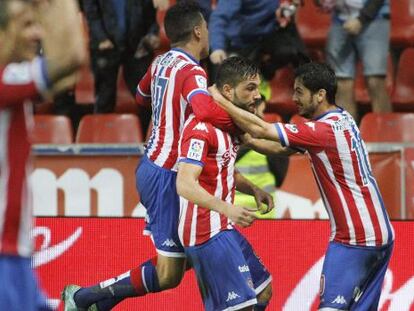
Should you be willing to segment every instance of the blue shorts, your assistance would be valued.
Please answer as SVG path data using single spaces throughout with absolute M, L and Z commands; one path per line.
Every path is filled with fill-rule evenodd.
M 379 248 L 373 247 L 359 247 L 346 245 L 334 242 L 330 242 L 328 248 L 322 270 L 320 294 L 320 303 L 319 308 L 333 308 L 341 310 L 363 310 L 372 311 L 377 310 L 382 288 L 382 285 L 391 256 L 393 247 L 393 243 Z
M 257 304 L 256 296 L 271 282 L 271 276 L 264 265 L 254 252 L 248 241 L 237 230 L 227 230 L 219 233 L 205 243 L 195 246 L 185 248 L 186 255 L 196 273 L 199 287 L 206 311 L 231 310 L 239 310 Z
M 359 35 L 355 36 L 349 35 L 343 28 L 342 24 L 338 22 L 333 22 L 329 32 L 326 49 L 326 53 L 327 61 L 334 70 L 338 78 L 355 78 L 356 64 L 359 58 L 363 65 L 363 70 L 364 76 L 385 76 L 387 72 L 387 59 L 389 52 L 389 45 L 390 23 L 389 19 L 379 18 L 371 22 L 363 29 Z
M 0 310 L 15 311 L 48 311 L 53 310 L 46 304 L 46 299 L 39 287 L 35 276 L 31 266 L 31 259 L 14 256 L 0 255 Z
M 156 165 L 144 155 L 136 171 L 136 183 L 137 189 L 140 195 L 141 203 L 145 206 L 147 213 L 144 234 L 151 235 L 154 244 L 159 254 L 168 257 L 185 257 L 184 250 L 178 236 L 179 206 L 179 197 L 176 190 L 176 172 L 162 168 Z

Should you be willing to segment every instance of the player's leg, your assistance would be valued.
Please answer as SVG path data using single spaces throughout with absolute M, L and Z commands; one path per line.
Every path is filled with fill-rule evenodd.
M 334 242 L 330 242 L 326 255 L 322 271 L 321 282 L 319 310 L 350 310 L 357 301 L 366 301 L 365 305 L 370 307 L 364 308 L 360 310 L 371 310 L 368 308 L 376 308 L 378 303 L 374 294 L 381 291 L 381 285 L 383 280 L 391 251 L 387 252 L 387 247 L 383 248 L 350 246 Z M 375 286 L 368 293 L 366 289 L 373 282 L 375 278 Z M 385 269 L 382 274 L 379 272 L 381 268 Z
M 227 230 L 219 233 L 206 242 L 200 245 L 186 248 L 186 252 L 187 258 L 192 265 L 197 277 L 197 281 L 204 305 L 205 311 L 226 310 L 253 310 L 253 306 L 257 304 L 256 294 L 254 290 L 251 276 L 245 259 L 237 241 L 234 237 L 233 230 Z
M 336 97 L 336 104 L 347 110 L 356 120 L 358 115 L 354 92 L 354 82 L 355 70 L 356 56 L 353 44 L 353 37 L 348 34 L 343 28 L 341 24 L 334 22 L 332 22 L 328 37 L 326 49 L 326 58 L 327 62 L 333 69 L 337 77 L 338 87 Z
M 108 310 L 126 298 L 146 295 L 148 293 L 154 293 L 177 286 L 182 279 L 185 269 L 185 257 L 184 250 L 178 238 L 178 225 L 179 201 L 175 186 L 176 178 L 176 173 L 158 167 L 144 157 L 137 171 L 137 185 L 143 205 L 147 207 L 147 223 L 144 233 L 151 236 L 157 251 L 157 256 L 146 261 L 137 267 L 115 277 L 90 287 L 82 288 L 71 294 L 77 307 L 86 308 L 95 303 L 102 310 Z
M 390 23 L 388 19 L 378 18 L 368 24 L 361 34 L 357 38 L 356 45 L 363 64 L 364 71 L 364 75 L 366 78 L 367 86 L 372 103 L 372 111 L 377 112 L 388 112 L 392 111 L 391 101 L 386 87 L 387 63 L 389 51 L 389 43 Z M 375 54 L 371 52 L 375 50 Z
M 269 303 L 272 296 L 272 283 L 271 285 L 272 278 L 270 274 L 267 269 L 262 262 L 259 256 L 258 257 L 251 245 L 247 240 L 241 233 L 234 229 L 234 237 L 237 241 L 242 251 L 252 278 L 253 284 L 257 297 L 258 302 L 253 309 L 256 311 L 262 311 L 266 309 Z

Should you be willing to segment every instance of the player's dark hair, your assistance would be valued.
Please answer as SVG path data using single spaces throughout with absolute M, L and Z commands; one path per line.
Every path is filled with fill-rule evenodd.
M 220 90 L 226 83 L 232 87 L 235 87 L 241 82 L 246 80 L 259 74 L 259 69 L 253 62 L 246 58 L 236 56 L 225 59 L 218 69 L 216 78 L 215 83 Z
M 324 89 L 326 92 L 326 98 L 330 104 L 335 104 L 335 97 L 337 90 L 337 81 L 335 73 L 331 67 L 324 63 L 309 62 L 298 67 L 295 71 L 295 78 L 299 78 L 303 85 L 310 90 L 312 94 L 317 93 L 320 89 Z
M 194 27 L 201 25 L 203 18 L 198 4 L 192 1 L 179 1 L 174 5 L 167 10 L 164 22 L 165 30 L 167 37 L 169 38 L 172 45 L 178 43 L 185 43 L 189 41 Z

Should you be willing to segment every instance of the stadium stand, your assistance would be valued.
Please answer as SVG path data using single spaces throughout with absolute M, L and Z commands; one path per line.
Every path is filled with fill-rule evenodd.
M 271 82 L 271 97 L 268 103 L 267 110 L 271 112 L 276 112 L 280 114 L 292 114 L 297 112 L 296 106 L 292 100 L 294 77 L 292 67 L 288 66 L 277 71 L 274 78 Z
M 391 10 L 391 44 L 394 48 L 399 47 L 403 47 L 414 46 L 414 1 L 410 0 L 390 0 Z
M 331 19 L 331 15 L 322 13 L 320 9 L 315 5 L 313 1 L 305 1 L 304 6 L 298 9 L 297 18 L 297 24 L 299 32 L 305 43 L 308 48 L 319 48 L 323 49 L 325 46 Z
M 35 144 L 69 144 L 73 143 L 73 134 L 71 122 L 68 117 L 64 116 L 44 115 L 34 115 L 34 127 L 32 135 L 32 142 Z
M 85 115 L 80 122 L 76 138 L 76 143 L 139 143 L 143 142 L 143 136 L 141 129 L 140 121 L 136 115 L 130 114 L 98 114 L 94 115 Z
M 414 70 L 413 72 L 414 64 L 414 48 L 409 48 L 404 50 L 402 54 L 399 62 L 398 67 L 395 84 L 395 88 L 392 97 L 392 101 L 396 109 L 403 111 L 414 111 Z
M 368 113 L 361 119 L 360 129 L 362 138 L 367 142 L 395 142 L 408 143 L 406 142 L 414 143 L 414 113 Z

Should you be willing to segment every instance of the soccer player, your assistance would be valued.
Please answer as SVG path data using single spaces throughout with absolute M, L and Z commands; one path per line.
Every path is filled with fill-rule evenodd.
M 180 147 L 180 156 L 177 180 L 177 188 L 180 198 L 179 236 L 188 259 L 196 273 L 199 287 L 206 310 L 265 310 L 271 296 L 271 276 L 253 250 L 250 244 L 234 227 L 228 216 L 235 211 L 243 208 L 233 205 L 235 189 L 255 197 L 258 204 L 266 202 L 269 208 L 273 208 L 273 197 L 254 185 L 235 170 L 235 162 L 239 145 L 238 138 L 215 127 L 211 124 L 198 121 L 195 117 L 191 116 L 184 127 Z M 216 83 L 221 92 L 237 106 L 253 112 L 261 99 L 258 88 L 260 83 L 259 70 L 251 61 L 238 57 L 232 57 L 225 60 L 218 70 Z
M 30 135 L 32 120 L 31 99 L 37 99 L 44 95 L 53 94 L 68 85 L 68 81 L 74 82 L 75 72 L 82 64 L 86 55 L 84 48 L 81 25 L 78 18 L 75 0 L 53 0 L 46 3 L 39 3 L 38 13 L 42 26 L 35 17 L 34 7 L 30 1 L 16 0 L 0 0 L 0 180 L 0 310 L 21 311 L 49 310 L 37 282 L 31 264 L 33 245 L 31 236 L 32 220 L 32 210 L 31 189 L 28 180 L 32 167 L 30 155 Z M 35 57 L 39 41 L 43 44 L 45 57 Z
M 365 144 L 361 138 L 359 130 L 352 116 L 341 108 L 335 105 L 335 96 L 337 85 L 335 74 L 329 66 L 324 64 L 308 63 L 298 68 L 295 73 L 295 78 L 293 99 L 299 110 L 299 114 L 312 120 L 303 124 L 270 124 L 236 107 L 221 96 L 217 89 L 212 88 L 215 98 L 221 101 L 236 123 L 254 137 L 267 139 L 274 143 L 278 142 L 283 146 L 298 148 L 307 152 L 310 158 L 314 174 L 327 210 L 331 224 L 331 236 L 322 271 L 319 310 L 377 310 L 383 281 L 392 252 L 393 247 L 394 233 L 376 181 L 372 173 Z M 264 145 L 267 141 L 252 139 L 251 144 Z
M 207 89 L 207 76 L 199 64 L 200 60 L 208 56 L 209 49 L 207 24 L 195 2 L 181 1 L 167 11 L 164 23 L 167 36 L 170 40 L 172 49 L 156 58 L 137 87 L 137 101 L 141 104 L 151 102 L 152 110 L 153 130 L 143 157 L 136 172 L 137 187 L 142 203 L 147 209 L 147 225 L 144 231 L 152 238 L 158 255 L 137 267 L 121 275 L 85 289 L 75 285 L 68 285 L 64 290 L 65 310 L 74 310 L 94 305 L 100 310 L 108 310 L 127 297 L 135 297 L 176 287 L 182 279 L 185 268 L 185 253 L 178 237 L 179 199 L 176 190 L 176 178 L 179 138 L 185 121 L 192 111 L 199 120 L 209 122 L 220 128 L 230 131 L 234 130 L 234 124 L 226 112 L 214 102 Z M 251 220 L 251 212 L 246 210 L 239 211 L 229 218 L 239 225 L 246 226 Z

